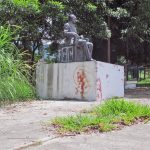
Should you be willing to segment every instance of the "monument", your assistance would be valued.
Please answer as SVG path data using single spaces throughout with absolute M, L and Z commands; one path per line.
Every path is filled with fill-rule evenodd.
M 117 96 L 118 97 L 124 97 L 124 67 L 122 66 L 101 62 L 92 59 L 93 44 L 89 40 L 78 35 L 75 23 L 76 23 L 77 19 L 74 14 L 69 15 L 68 22 L 64 26 L 64 44 L 61 45 L 58 51 L 58 63 L 50 64 L 45 63 L 41 62 L 38 63 L 36 69 L 36 85 L 37 93 L 41 99 L 63 99 L 87 101 L 99 101 L 103 100 Z
M 93 45 L 89 40 L 88 38 L 84 38 L 83 35 L 79 36 L 77 32 L 76 24 L 77 20 L 76 16 L 74 14 L 70 14 L 68 18 L 68 22 L 64 25 L 64 35 L 65 39 L 64 40 L 64 45 L 63 43 L 61 47 L 60 45 L 60 50 L 58 52 L 58 62 L 67 62 L 90 61 L 92 60 L 92 57 Z

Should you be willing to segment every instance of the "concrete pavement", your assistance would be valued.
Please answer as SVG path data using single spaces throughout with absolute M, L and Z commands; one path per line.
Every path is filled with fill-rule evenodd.
M 27 102 L 14 104 L 10 106 L 8 106 L 4 108 L 0 108 L 0 150 L 10 150 L 14 149 L 34 143 L 36 143 L 42 139 L 56 137 L 48 130 L 46 126 L 47 122 L 57 116 L 60 116 L 71 115 L 81 111 L 82 110 L 90 108 L 95 105 L 97 105 L 97 102 L 86 102 L 66 101 L 34 101 L 30 102 Z
M 88 102 L 66 101 L 34 101 L 28 102 L 19 103 L 8 106 L 4 108 L 0 108 L 0 150 L 23 150 L 21 149 L 30 150 L 90 150 L 150 150 L 150 124 L 143 124 L 135 125 L 130 127 L 126 127 L 119 131 L 115 131 L 107 133 L 100 133 L 89 135 L 85 134 L 71 137 L 65 137 L 61 138 L 54 134 L 51 128 L 47 127 L 47 122 L 57 116 L 63 116 L 75 114 L 81 111 L 81 110 L 88 109 L 100 103 L 96 102 Z M 129 100 L 133 100 L 142 103 L 146 104 L 150 104 L 150 98 L 133 99 L 134 95 L 131 94 L 132 97 L 128 97 Z
M 66 137 L 53 139 L 41 144 L 42 145 L 30 147 L 26 148 L 29 150 L 149 150 L 150 148 L 150 124 L 141 124 L 139 125 L 135 125 L 130 127 L 126 127 L 123 129 L 119 131 L 114 131 L 107 133 L 101 133 L 89 135 L 81 135 L 73 137 Z

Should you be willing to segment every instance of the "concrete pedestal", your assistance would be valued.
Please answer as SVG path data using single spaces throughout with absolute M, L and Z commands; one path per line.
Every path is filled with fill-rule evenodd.
M 87 62 L 83 62 L 61 63 L 51 64 L 39 63 L 37 64 L 36 73 L 36 84 L 37 92 L 40 98 L 47 99 L 67 99 L 76 100 L 89 101 L 93 101 L 97 100 L 98 101 L 116 96 L 119 97 L 123 97 L 124 95 L 124 68 L 121 66 L 106 63 L 95 61 L 88 61 Z

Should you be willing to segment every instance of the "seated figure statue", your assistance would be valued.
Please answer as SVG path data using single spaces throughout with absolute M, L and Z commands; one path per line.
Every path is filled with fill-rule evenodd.
M 66 37 L 65 43 L 69 45 L 69 43 L 70 45 L 73 38 L 73 43 L 75 46 L 76 47 L 82 47 L 83 50 L 86 56 L 86 60 L 88 61 L 93 60 L 92 58 L 93 44 L 90 42 L 89 41 L 87 38 L 83 38 L 83 36 L 79 36 L 77 32 L 76 25 L 77 19 L 75 15 L 74 14 L 70 14 L 72 15 L 69 15 L 68 21 L 64 26 L 64 31 L 65 39 Z

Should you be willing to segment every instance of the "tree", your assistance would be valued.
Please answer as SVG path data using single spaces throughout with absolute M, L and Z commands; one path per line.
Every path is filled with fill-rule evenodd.
M 53 1 L 47 1 L 46 3 L 42 2 L 41 3 L 37 0 L 25 0 L 27 1 L 21 0 L 5 0 L 1 2 L 0 7 L 0 15 L 1 25 L 8 24 L 12 26 L 12 28 L 15 26 L 19 27 L 18 32 L 16 33 L 18 37 L 14 42 L 16 46 L 20 49 L 29 51 L 32 57 L 31 58 L 32 63 L 34 60 L 34 56 L 35 50 L 41 46 L 42 44 L 42 39 L 47 39 L 52 40 L 56 38 L 54 37 L 58 37 L 58 32 L 59 34 L 58 28 L 61 26 L 55 26 L 55 22 L 56 23 L 53 19 L 54 17 L 55 15 L 55 20 L 59 20 L 61 16 L 61 12 L 63 9 L 63 5 L 61 5 L 61 3 Z M 53 20 L 53 24 L 52 21 L 52 19 Z
M 122 3 L 122 7 L 124 7 L 128 12 L 130 14 L 127 20 L 122 20 L 122 25 L 124 26 L 124 30 L 123 28 L 122 33 L 123 37 L 127 44 L 128 55 L 128 59 L 129 59 L 138 64 L 145 63 L 143 62 L 147 63 L 150 62 L 150 52 L 149 48 L 150 44 L 150 11 L 149 13 L 150 5 L 150 1 L 148 0 L 127 0 L 123 2 Z
M 2 25 L 7 23 L 11 25 L 12 27 L 16 26 L 20 27 L 17 33 L 18 38 L 14 42 L 19 49 L 26 50 L 31 54 L 31 63 L 34 59 L 35 50 L 42 46 L 42 40 L 45 39 L 49 40 L 53 42 L 58 43 L 62 37 L 63 25 L 67 20 L 67 14 L 74 13 L 77 17 L 79 21 L 78 25 L 79 29 L 79 33 L 84 35 L 90 37 L 94 44 L 95 45 L 99 45 L 99 41 L 102 39 L 106 39 L 111 37 L 111 30 L 108 28 L 107 21 L 108 16 L 116 18 L 120 18 L 127 14 L 126 13 L 125 9 L 116 5 L 114 5 L 116 1 L 100 0 L 101 1 L 95 0 L 96 1 L 90 0 L 34 0 L 3 0 L 0 4 L 0 22 Z

